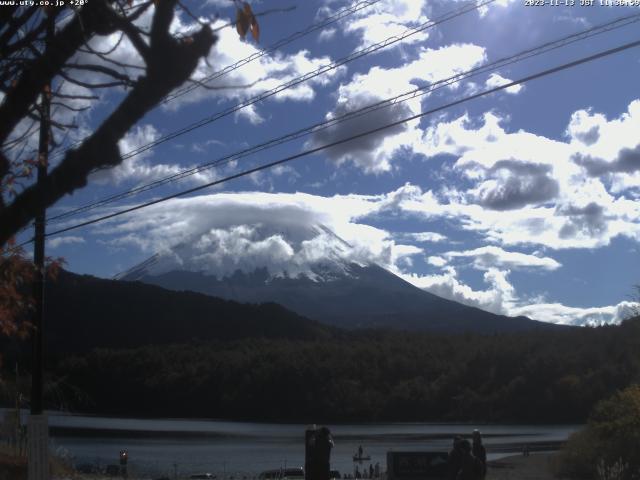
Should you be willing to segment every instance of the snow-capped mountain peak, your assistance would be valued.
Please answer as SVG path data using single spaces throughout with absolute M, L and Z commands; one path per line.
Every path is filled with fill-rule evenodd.
M 365 266 L 372 262 L 362 257 L 355 248 L 324 224 L 296 225 L 283 221 L 276 223 L 267 224 L 237 225 L 227 229 L 211 228 L 171 248 L 161 251 L 127 271 L 117 276 L 118 279 L 138 279 L 149 276 L 154 277 L 174 271 L 187 271 L 214 277 L 218 280 L 229 277 L 237 273 L 251 274 L 258 270 L 266 269 L 267 275 L 266 281 L 276 278 L 293 278 L 305 277 L 313 281 L 329 281 L 352 274 L 352 265 Z

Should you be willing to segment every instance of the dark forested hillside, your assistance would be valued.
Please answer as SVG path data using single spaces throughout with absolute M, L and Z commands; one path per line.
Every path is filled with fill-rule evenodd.
M 177 291 L 189 290 L 231 300 L 260 303 L 267 301 L 273 301 L 307 318 L 343 328 L 392 328 L 400 330 L 452 333 L 474 332 L 481 333 L 528 331 L 535 329 L 557 329 L 557 326 L 523 317 L 510 317 L 499 315 L 437 296 L 414 286 L 378 265 L 361 266 L 354 264 L 344 266 L 346 272 L 331 274 L 329 280 L 320 281 L 303 276 L 297 278 L 281 277 L 269 277 L 267 269 L 259 269 L 248 275 L 237 270 L 234 275 L 219 279 L 213 275 L 206 275 L 200 272 L 173 271 L 158 275 L 141 275 L 140 269 L 122 277 L 129 280 L 138 279 L 146 283 Z
M 308 320 L 275 304 L 242 304 L 191 292 L 176 292 L 149 285 L 100 279 L 95 277 L 78 275 L 62 271 L 59 280 L 47 284 L 47 348 L 51 354 L 66 354 L 84 351 L 98 347 L 125 348 L 156 344 L 179 343 L 194 341 L 231 340 L 245 337 L 303 339 L 325 338 L 330 335 L 331 329 L 316 322 Z
M 287 421 L 433 421 L 460 420 L 526 422 L 583 422 L 594 404 L 617 390 L 640 381 L 640 317 L 618 326 L 592 328 L 544 329 L 496 334 L 453 334 L 380 330 L 341 330 L 310 321 L 275 304 L 247 305 L 189 292 L 175 292 L 144 284 L 96 279 L 62 272 L 60 281 L 50 285 L 47 294 L 48 317 L 47 346 L 50 384 L 55 386 L 49 407 L 59 409 L 61 400 L 76 411 L 143 416 L 184 416 Z M 24 373 L 31 346 L 23 343 L 20 364 Z M 14 354 L 3 347 L 4 366 L 10 370 Z
M 458 420 L 530 422 L 583 422 L 595 402 L 630 384 L 640 382 L 640 317 L 619 326 L 481 336 L 471 335 L 443 336 L 376 331 L 353 332 L 325 340 L 295 341 L 284 339 L 269 339 L 146 347 L 130 350 L 96 350 L 87 355 L 70 358 L 58 364 L 56 375 L 65 377 L 67 383 L 80 387 L 87 396 L 76 408 L 104 413 L 162 416 L 189 416 L 261 420 L 336 421 L 358 420 L 431 421 Z

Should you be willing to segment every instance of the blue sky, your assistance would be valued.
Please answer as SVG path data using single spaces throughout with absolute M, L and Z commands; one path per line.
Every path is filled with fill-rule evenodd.
M 285 212 L 302 212 L 306 221 L 325 224 L 353 245 L 358 257 L 380 263 L 420 288 L 495 312 L 571 324 L 618 321 L 627 313 L 633 284 L 639 283 L 640 189 L 640 49 L 637 48 L 514 88 L 496 93 L 276 168 L 106 222 L 48 239 L 48 253 L 65 257 L 70 270 L 109 278 L 159 251 L 215 228 L 231 241 L 251 243 L 241 225 L 275 222 Z M 88 185 L 49 210 L 49 216 L 111 195 L 307 126 L 624 15 L 640 12 L 639 7 L 526 6 L 523 0 L 500 0 L 420 33 L 130 159 L 116 169 L 93 174 Z M 196 89 L 149 113 L 120 144 L 122 153 L 359 50 L 463 6 L 463 1 L 382 0 L 325 29 L 302 38 L 214 81 L 224 89 Z M 61 226 L 184 189 L 442 105 L 507 81 L 638 39 L 638 23 L 461 82 L 438 91 L 192 177 L 55 225 Z M 220 40 L 194 76 L 200 79 L 352 4 L 341 0 L 251 2 L 255 12 L 296 5 L 296 10 L 260 16 L 260 45 L 240 40 L 232 27 L 220 30 Z M 232 0 L 189 3 L 192 11 L 217 27 L 236 15 Z M 76 119 L 82 127 L 78 135 L 91 131 L 122 97 L 113 91 Z M 261 241 L 247 247 L 272 260 L 274 243 Z M 198 26 L 183 14 L 176 19 L 175 32 L 187 32 Z M 114 54 L 135 62 L 135 53 L 125 41 Z M 94 46 L 105 50 L 117 37 L 94 39 Z

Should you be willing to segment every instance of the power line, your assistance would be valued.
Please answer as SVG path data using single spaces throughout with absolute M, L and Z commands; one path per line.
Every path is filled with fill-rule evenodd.
M 478 2 L 474 2 L 473 6 L 468 5 L 448 13 L 436 19 L 425 22 L 417 27 L 408 29 L 403 34 L 391 36 L 380 42 L 368 46 L 336 61 L 288 81 L 269 90 L 200 120 L 139 147 L 122 156 L 123 160 L 130 158 L 154 147 L 218 120 L 291 88 L 333 70 L 343 65 L 387 47 L 426 30 L 492 3 L 497 0 L 482 0 Z
M 640 46 L 640 39 L 632 42 L 563 64 L 507 83 L 463 98 L 446 104 L 364 132 L 292 155 L 269 163 L 240 172 L 212 182 L 185 190 L 174 194 L 131 207 L 45 234 L 48 237 L 97 223 L 129 213 L 182 196 L 192 193 L 289 162 L 363 137 L 389 129 L 397 126 L 467 102 L 521 84 L 553 74 L 633 48 Z M 33 241 L 31 240 L 19 245 L 22 246 Z
M 371 45 L 324 66 L 290 80 L 262 93 L 190 124 L 163 136 L 158 139 L 143 145 L 122 155 L 122 160 L 126 160 L 147 150 L 228 116 L 242 109 L 246 108 L 323 74 L 336 69 L 343 65 L 399 42 L 428 29 L 495 2 L 497 0 L 482 0 L 452 11 L 445 14 L 435 20 L 430 20 L 410 29 L 399 35 L 394 35 L 380 42 Z
M 430 93 L 468 78 L 499 69 L 517 62 L 555 50 L 576 42 L 620 28 L 640 21 L 640 13 L 622 17 L 614 20 L 543 44 L 495 61 L 429 84 L 344 114 L 309 126 L 239 151 L 229 154 L 217 159 L 132 189 L 105 198 L 100 200 L 51 217 L 50 221 L 60 221 L 71 216 L 88 211 L 113 202 L 124 199 L 185 178 L 207 170 L 273 147 L 326 129 L 341 123 Z
M 249 63 L 273 52 L 282 47 L 291 43 L 296 40 L 339 21 L 340 20 L 361 10 L 380 2 L 382 0 L 365 0 L 340 10 L 332 15 L 317 23 L 312 24 L 303 30 L 294 33 L 278 41 L 266 48 L 254 53 L 203 78 L 198 80 L 199 84 L 194 84 L 167 95 L 161 104 L 167 103 L 198 88 L 202 85 L 214 80 Z
M 344 8 L 319 22 L 312 24 L 305 28 L 277 41 L 270 46 L 233 63 L 226 66 L 220 70 L 213 73 L 202 79 L 198 79 L 196 84 L 188 86 L 167 95 L 159 104 L 165 104 L 207 83 L 219 78 L 275 51 L 280 48 L 316 31 L 339 21 L 363 9 L 380 2 L 382 0 L 365 0 Z M 63 149 L 56 152 L 54 157 L 57 157 L 85 141 L 87 137 L 77 141 Z
M 295 78 L 270 90 L 224 110 L 213 115 L 200 120 L 131 151 L 122 156 L 123 161 L 150 149 L 157 145 L 173 139 L 238 111 L 277 94 L 338 67 L 401 41 L 423 31 L 495 2 L 497 0 L 474 0 L 461 8 L 448 12 L 434 20 L 430 20 L 406 31 L 399 35 L 395 35 L 375 44 L 370 45 L 349 55 L 316 70 Z M 54 156 L 63 154 L 70 150 L 72 145 L 58 152 Z

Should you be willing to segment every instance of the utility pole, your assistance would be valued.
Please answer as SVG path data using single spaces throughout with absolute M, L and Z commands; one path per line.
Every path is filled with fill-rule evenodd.
M 39 189 L 38 212 L 35 218 L 34 239 L 34 261 L 36 272 L 33 287 L 34 302 L 32 368 L 31 409 L 28 424 L 28 480 L 49 480 L 49 457 L 48 453 L 49 441 L 48 420 L 43 410 L 44 344 L 44 293 L 46 276 L 45 267 L 45 229 L 46 213 L 44 189 L 46 181 L 48 166 L 48 157 L 50 138 L 50 114 L 51 84 L 47 82 L 41 95 L 39 143 L 37 169 L 37 182 Z M 46 49 L 50 48 L 55 26 L 55 16 L 49 15 L 46 36 Z

